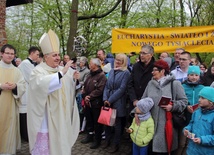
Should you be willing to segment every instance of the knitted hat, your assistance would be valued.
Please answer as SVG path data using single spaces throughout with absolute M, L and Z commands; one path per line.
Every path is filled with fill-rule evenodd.
M 207 86 L 205 87 L 199 92 L 199 96 L 204 98 L 212 102 L 214 102 L 214 94 L 213 96 L 214 92 L 214 88 Z
M 140 100 L 137 102 L 137 106 L 141 112 L 145 114 L 150 111 L 154 104 L 153 100 L 151 98 L 147 97 L 148 98 L 144 98 Z
M 200 70 L 199 66 L 189 66 L 188 71 L 188 75 L 191 74 L 195 74 L 200 75 Z
M 154 63 L 154 67 L 155 67 L 166 70 L 167 71 L 171 70 L 169 68 L 169 67 L 168 63 L 165 61 L 161 59 L 159 60 L 158 60 Z

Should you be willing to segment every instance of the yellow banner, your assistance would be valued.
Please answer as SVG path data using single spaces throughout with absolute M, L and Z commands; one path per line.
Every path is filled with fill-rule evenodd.
M 214 52 L 214 26 L 198 26 L 196 27 L 187 27 L 165 28 L 144 28 L 122 29 L 113 29 L 112 32 L 112 53 L 126 53 L 135 52 L 139 53 L 140 50 L 143 45 L 148 44 L 154 47 L 155 51 L 155 53 L 168 52 L 174 52 L 176 48 L 184 48 L 186 51 L 191 52 Z

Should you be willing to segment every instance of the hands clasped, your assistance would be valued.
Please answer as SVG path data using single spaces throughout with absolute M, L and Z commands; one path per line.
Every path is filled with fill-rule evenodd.
M 7 82 L 2 84 L 1 85 L 1 89 L 4 90 L 13 90 L 16 86 L 16 84 L 14 83 Z

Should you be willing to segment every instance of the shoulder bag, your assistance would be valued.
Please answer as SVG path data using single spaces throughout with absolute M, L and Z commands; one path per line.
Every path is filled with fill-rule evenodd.
M 181 112 L 172 112 L 172 113 L 173 126 L 176 128 L 181 128 L 187 125 L 186 116 L 185 112 L 186 114 L 186 109 L 185 109 Z M 173 83 L 174 79 L 171 83 L 171 89 L 172 95 L 172 99 L 175 100 L 173 93 Z

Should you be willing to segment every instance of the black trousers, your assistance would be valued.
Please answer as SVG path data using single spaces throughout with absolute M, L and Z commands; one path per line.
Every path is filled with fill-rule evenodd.
M 86 106 L 85 112 L 86 120 L 86 128 L 87 132 L 95 132 L 95 140 L 99 142 L 101 141 L 101 136 L 103 129 L 103 125 L 97 122 L 100 114 L 101 106 L 100 108 L 88 107 Z
M 21 139 L 28 142 L 28 138 L 27 125 L 27 113 L 20 113 L 20 131 Z

